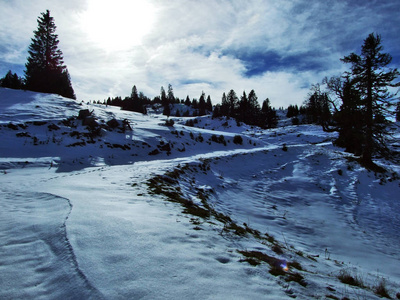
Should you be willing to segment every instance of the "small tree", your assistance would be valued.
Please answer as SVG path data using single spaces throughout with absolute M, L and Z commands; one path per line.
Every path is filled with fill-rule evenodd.
M 203 91 L 199 99 L 198 110 L 199 108 L 199 116 L 202 116 L 206 114 L 206 106 L 205 95 L 204 91 Z
M 55 93 L 65 97 L 76 99 L 68 71 L 66 66 L 63 65 L 63 56 L 62 52 L 58 47 L 59 42 L 57 34 L 55 34 L 56 27 L 54 22 L 54 18 L 50 16 L 50 12 L 48 9 L 46 12 L 41 14 L 42 16 L 38 18 L 38 29 L 34 33 L 34 37 L 28 51 L 29 55 L 26 65 L 25 76 L 26 74 L 26 85 L 27 89 L 40 92 Z
M 168 86 L 168 90 L 167 94 L 168 102 L 169 104 L 173 104 L 175 102 L 175 98 L 172 86 L 170 83 Z
M 363 123 L 363 132 L 365 143 L 363 146 L 362 157 L 365 164 L 372 164 L 372 155 L 376 152 L 383 152 L 387 149 L 386 144 L 386 139 L 387 135 L 385 123 L 387 123 L 386 115 L 391 112 L 389 110 L 395 95 L 388 92 L 388 87 L 399 86 L 392 82 L 398 77 L 399 73 L 397 69 L 391 69 L 387 67 L 390 63 L 392 59 L 391 55 L 387 53 L 382 53 L 383 47 L 381 44 L 381 36 L 371 33 L 364 41 L 361 51 L 361 56 L 353 53 L 343 58 L 342 61 L 351 65 L 351 70 L 348 74 L 351 80 L 351 83 L 361 96 L 361 106 L 365 113 Z
M 263 118 L 262 124 L 261 124 L 263 128 L 274 128 L 276 127 L 278 122 L 278 118 L 275 110 L 271 107 L 269 98 L 266 98 L 263 102 L 261 111 L 262 115 L 262 120 Z
M 210 95 L 208 95 L 206 103 L 206 109 L 208 112 L 212 112 L 213 108 L 211 99 Z
M 237 96 L 234 90 L 232 88 L 228 94 L 226 98 L 228 105 L 228 116 L 231 117 L 235 117 L 236 112 L 239 104 L 239 101 Z

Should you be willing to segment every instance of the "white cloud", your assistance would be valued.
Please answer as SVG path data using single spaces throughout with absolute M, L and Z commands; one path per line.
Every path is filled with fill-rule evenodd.
M 149 97 L 158 96 L 161 85 L 173 84 L 175 95 L 184 98 L 188 94 L 192 97 L 199 97 L 202 91 L 211 95 L 214 103 L 220 102 L 222 93 L 233 89 L 239 94 L 254 89 L 262 102 L 268 96 L 274 106 L 285 106 L 303 101 L 310 84 L 320 81 L 324 76 L 338 75 L 344 68 L 339 59 L 353 51 L 357 51 L 366 35 L 373 31 L 381 33 L 390 50 L 398 52 L 399 39 L 396 29 L 396 13 L 400 5 L 388 0 L 373 3 L 340 1 L 312 2 L 304 0 L 285 1 L 271 0 L 207 0 L 203 1 L 185 0 L 147 0 L 152 3 L 154 18 L 151 29 L 141 42 L 129 48 L 102 49 L 90 37 L 81 25 L 89 4 L 85 1 L 40 0 L 32 1 L 16 0 L 10 1 L 0 0 L 1 19 L 0 28 L 0 61 L 24 65 L 30 40 L 37 25 L 36 21 L 41 12 L 50 9 L 56 23 L 62 51 L 73 81 L 73 85 L 78 98 L 86 100 L 129 95 L 134 84 Z M 249 77 L 246 72 L 249 65 L 257 68 L 256 76 Z M 124 11 L 124 16 L 138 16 L 141 12 L 134 9 L 131 13 Z M 124 37 L 128 40 L 134 38 L 130 31 L 124 31 Z M 131 32 L 140 30 L 139 24 L 134 26 Z M 105 15 L 104 24 L 111 22 Z M 274 60 L 268 63 L 271 53 Z

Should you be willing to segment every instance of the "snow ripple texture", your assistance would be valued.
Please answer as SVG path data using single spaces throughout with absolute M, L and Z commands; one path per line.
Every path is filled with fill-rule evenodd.
M 70 200 L 46 193 L 24 193 L 1 191 L 0 195 L 2 199 L 2 209 L 0 213 L 0 299 L 27 299 L 34 293 L 38 299 L 99 299 L 104 298 L 90 283 L 79 267 L 72 247 L 67 236 L 66 223 L 72 208 Z

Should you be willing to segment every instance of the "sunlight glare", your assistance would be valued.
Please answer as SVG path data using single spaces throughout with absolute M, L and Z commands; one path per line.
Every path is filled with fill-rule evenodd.
M 88 8 L 82 17 L 82 25 L 83 29 L 87 34 L 90 40 L 106 51 L 110 52 L 129 49 L 131 47 L 141 44 L 144 36 L 150 32 L 155 18 L 155 9 L 153 5 L 146 0 L 115 0 L 111 1 L 105 0 L 88 0 Z

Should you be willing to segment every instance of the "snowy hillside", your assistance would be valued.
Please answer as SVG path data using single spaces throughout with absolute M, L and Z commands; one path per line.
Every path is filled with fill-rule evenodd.
M 213 120 L 208 116 L 196 118 L 172 118 L 174 125 L 163 115 L 152 113 L 146 116 L 101 105 L 88 105 L 53 95 L 4 89 L 0 89 L 0 255 L 0 299 L 379 299 L 386 291 L 391 298 L 400 298 L 400 166 L 384 161 L 376 161 L 389 172 L 376 174 L 363 169 L 351 155 L 331 145 L 336 133 L 327 134 L 319 127 L 311 125 L 289 126 L 268 130 L 236 125 L 234 120 Z

